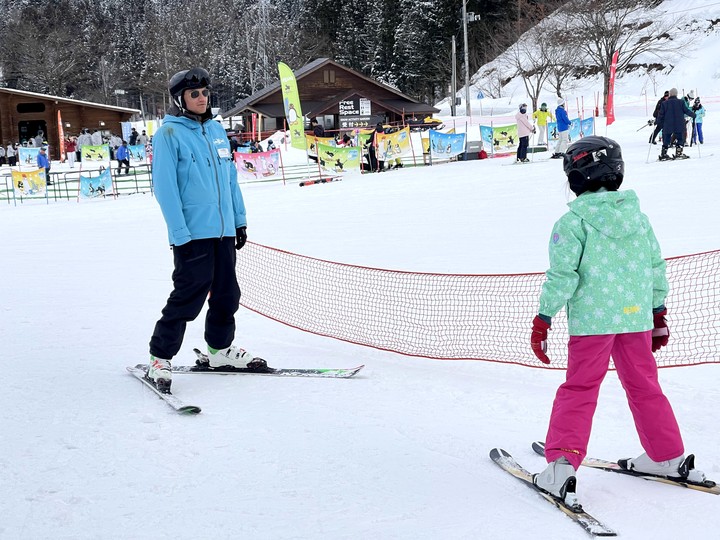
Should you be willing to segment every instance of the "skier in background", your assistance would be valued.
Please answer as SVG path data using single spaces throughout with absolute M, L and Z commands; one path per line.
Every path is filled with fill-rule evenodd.
M 527 157 L 527 152 L 529 145 L 529 139 L 530 135 L 535 133 L 535 128 L 527 115 L 527 104 L 521 104 L 518 112 L 515 117 L 518 130 L 519 143 L 516 156 L 516 162 L 527 163 L 530 161 Z
M 663 144 L 659 158 L 660 160 L 679 159 L 685 159 L 690 157 L 682 153 L 685 140 L 686 126 L 685 121 L 685 117 L 695 118 L 695 113 L 685 105 L 683 100 L 678 99 L 678 92 L 676 88 L 672 88 L 669 92 L 669 97 L 661 106 L 658 116 L 658 124 L 662 126 L 663 140 Z M 676 147 L 676 152 L 674 156 L 670 157 L 666 152 L 673 141 Z
M 668 344 L 669 334 L 664 303 L 668 290 L 664 260 L 649 220 L 640 210 L 637 195 L 632 191 L 617 191 L 624 177 L 624 164 L 619 144 L 605 137 L 589 136 L 572 143 L 564 157 L 564 168 L 570 188 L 578 197 L 568 205 L 571 209 L 554 225 L 549 245 L 550 265 L 540 298 L 539 313 L 532 322 L 531 347 L 538 359 L 547 365 L 546 342 L 552 319 L 562 308 L 566 307 L 569 335 L 566 382 L 557 390 L 545 444 L 548 467 L 534 478 L 534 483 L 541 489 L 573 506 L 578 504 L 575 491 L 577 470 L 585 457 L 601 383 L 607 372 L 611 355 L 626 395 L 644 453 L 637 458 L 617 461 L 624 468 L 654 475 L 678 478 L 692 482 L 704 482 L 704 474 L 694 468 L 694 456 L 685 457 L 682 438 L 673 411 L 658 382 L 657 367 L 653 353 Z
M 701 103 L 700 97 L 696 97 L 692 109 L 696 116 L 693 123 L 693 133 L 690 145 L 695 144 L 699 141 L 700 145 L 704 143 L 704 138 L 702 129 L 704 117 L 706 112 L 704 107 Z
M 567 148 L 569 140 L 569 128 L 571 124 L 567 113 L 565 109 L 565 100 L 559 97 L 557 101 L 558 105 L 555 112 L 555 116 L 557 120 L 558 140 L 555 151 L 551 157 L 553 159 L 557 159 L 562 158 Z
M 547 125 L 548 121 L 553 122 L 554 118 L 552 112 L 548 111 L 546 103 L 542 103 L 539 109 L 534 112 L 532 116 L 536 122 L 539 130 L 538 145 L 547 145 L 545 139 L 547 132 Z
M 670 91 L 666 90 L 663 95 L 658 101 L 653 112 L 653 115 L 655 127 L 649 141 L 652 144 L 657 144 L 656 139 L 658 135 L 662 130 L 662 126 L 657 120 L 662 104 L 668 99 Z

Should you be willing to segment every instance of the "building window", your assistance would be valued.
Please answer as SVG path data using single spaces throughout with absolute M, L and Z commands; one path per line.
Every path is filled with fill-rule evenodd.
M 324 83 L 334 85 L 335 83 L 335 71 L 331 69 L 332 70 L 325 70 L 323 71 L 324 79 Z
M 18 113 L 40 113 L 45 112 L 45 104 L 41 102 L 35 103 L 18 103 L 16 108 Z

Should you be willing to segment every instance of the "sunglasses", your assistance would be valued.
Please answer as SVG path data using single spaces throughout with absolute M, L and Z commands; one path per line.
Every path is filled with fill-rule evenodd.
M 209 96 L 210 91 L 207 89 L 203 89 L 202 91 L 198 90 L 194 90 L 190 92 L 190 97 L 193 99 L 197 99 L 200 95 L 201 94 L 205 97 Z

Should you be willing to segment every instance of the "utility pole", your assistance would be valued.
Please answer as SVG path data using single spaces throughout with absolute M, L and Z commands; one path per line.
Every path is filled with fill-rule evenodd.
M 466 116 L 471 117 L 470 97 L 470 90 L 469 86 L 470 82 L 469 67 L 468 33 L 467 26 L 468 22 L 473 22 L 480 19 L 480 17 L 475 15 L 473 12 L 467 13 L 467 0 L 463 0 L 462 9 L 463 28 L 464 36 L 464 60 L 465 82 L 465 92 L 466 112 Z
M 453 117 L 456 116 L 456 101 L 457 87 L 456 64 L 456 39 L 454 35 L 452 37 L 452 70 L 450 90 L 451 96 L 451 114 Z

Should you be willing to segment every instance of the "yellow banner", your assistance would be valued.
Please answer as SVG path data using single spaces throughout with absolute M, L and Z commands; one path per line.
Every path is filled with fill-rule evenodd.
M 385 161 L 396 158 L 411 152 L 410 135 L 410 131 L 409 126 L 398 131 L 388 134 L 380 134 L 378 137 L 378 150 L 377 154 L 380 160 Z
M 306 148 L 304 128 L 304 121 L 300 103 L 296 80 L 293 72 L 286 64 L 279 62 L 278 67 L 286 119 L 288 123 L 288 128 L 290 132 L 291 144 L 293 148 L 304 150 Z
M 46 178 L 45 169 L 41 168 L 33 171 L 12 171 L 12 179 L 15 192 L 17 196 L 21 196 L 40 195 L 45 193 L 46 189 Z

